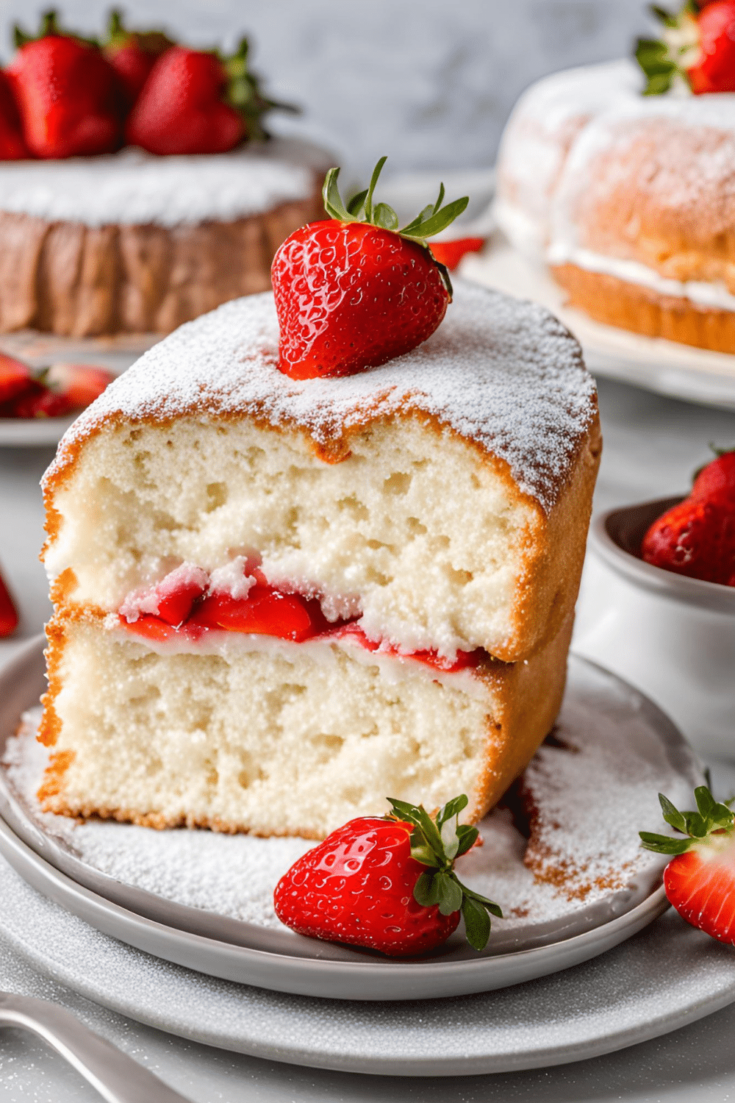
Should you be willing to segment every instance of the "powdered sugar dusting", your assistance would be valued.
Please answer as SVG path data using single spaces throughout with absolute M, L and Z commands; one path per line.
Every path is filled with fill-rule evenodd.
M 520 489 L 549 510 L 573 466 L 581 444 L 596 414 L 595 383 L 584 367 L 578 344 L 563 326 L 544 308 L 457 280 L 454 299 L 441 326 L 425 344 L 388 364 L 345 378 L 296 381 L 277 371 L 278 328 L 272 294 L 268 293 L 234 301 L 182 327 L 148 352 L 81 415 L 64 437 L 50 474 L 63 468 L 74 445 L 120 415 L 132 421 L 150 420 L 162 422 L 190 413 L 206 421 L 218 416 L 256 415 L 277 426 L 293 422 L 307 430 L 315 441 L 323 445 L 370 418 L 412 411 L 424 412 L 507 462 Z
M 658 883 L 663 859 L 640 848 L 638 831 L 663 829 L 656 793 L 663 790 L 679 807 L 688 807 L 699 777 L 696 765 L 680 744 L 665 741 L 638 694 L 599 669 L 572 660 L 570 688 L 553 737 L 540 750 L 524 774 L 525 809 L 531 820 L 531 840 L 526 840 L 508 806 L 496 809 L 480 826 L 485 844 L 462 859 L 460 875 L 474 888 L 501 903 L 506 917 L 499 929 L 507 934 L 572 919 L 584 928 L 593 913 L 601 922 L 634 906 Z M 41 812 L 35 797 L 47 753 L 31 736 L 38 716 L 29 717 L 27 730 L 8 741 L 4 759 L 8 781 L 35 823 L 50 837 L 60 840 L 85 863 L 120 880 L 182 904 L 275 929 L 279 926 L 272 908 L 272 891 L 278 879 L 314 843 L 303 840 L 220 835 L 205 831 L 169 830 L 160 832 L 136 826 L 105 822 L 82 823 Z
M 329 168 L 329 155 L 315 147 L 293 140 L 274 140 L 268 143 L 245 146 L 226 154 L 212 155 L 156 157 L 133 147 L 112 155 L 51 161 L 4 162 L 0 166 L 0 210 L 55 221 L 71 221 L 95 228 L 109 224 L 174 226 L 211 220 L 229 221 L 262 213 L 280 204 L 309 197 L 314 189 L 317 175 Z

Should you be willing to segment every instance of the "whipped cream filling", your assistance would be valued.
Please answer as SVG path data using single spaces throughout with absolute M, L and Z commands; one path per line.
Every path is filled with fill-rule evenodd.
M 587 271 L 612 276 L 629 283 L 640 285 L 662 295 L 687 299 L 703 307 L 735 311 L 735 297 L 721 281 L 680 281 L 666 277 L 638 261 L 603 255 L 581 247 L 571 246 L 561 242 L 554 242 L 549 248 L 547 255 L 548 263 L 552 266 L 571 264 Z

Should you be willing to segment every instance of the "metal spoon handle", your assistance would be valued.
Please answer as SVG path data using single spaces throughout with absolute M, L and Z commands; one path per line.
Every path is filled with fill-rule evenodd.
M 73 1014 L 58 1005 L 32 997 L 0 992 L 0 1025 L 24 1028 L 41 1037 L 71 1064 L 110 1103 L 187 1103 L 184 1097 L 169 1087 L 127 1055 L 83 1025 Z

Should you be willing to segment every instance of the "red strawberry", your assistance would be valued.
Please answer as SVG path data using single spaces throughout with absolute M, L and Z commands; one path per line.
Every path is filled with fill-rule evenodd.
M 4 73 L 0 71 L 0 160 L 15 160 L 29 158 L 30 154 L 22 134 L 20 119 L 8 79 Z
M 191 622 L 196 625 L 236 632 L 261 634 L 299 641 L 311 637 L 321 630 L 321 625 L 312 614 L 309 603 L 297 594 L 284 594 L 269 587 L 256 584 L 245 599 L 234 598 L 226 593 L 216 593 L 206 598 L 194 612 Z
M 447 803 L 435 816 L 429 816 L 423 808 L 390 798 L 393 814 L 387 818 L 368 817 L 351 820 L 298 860 L 277 884 L 273 899 L 278 919 L 302 935 L 377 949 L 391 956 L 411 956 L 429 951 L 446 940 L 464 916 L 468 941 L 477 951 L 485 947 L 490 931 L 490 914 L 502 916 L 499 906 L 462 885 L 453 871 L 455 859 L 469 850 L 478 838 L 477 828 L 458 824 L 458 815 L 469 803 L 464 794 Z
M 715 0 L 704 8 L 698 16 L 699 43 L 700 55 L 695 63 L 687 70 L 692 90 L 695 94 L 714 92 L 735 92 L 735 0 Z
M 248 43 L 244 38 L 234 56 L 222 60 L 216 53 L 196 51 L 179 46 L 172 46 L 156 61 L 128 120 L 126 131 L 128 141 L 156 154 L 188 154 L 225 152 L 233 148 L 245 137 L 261 138 L 266 136 L 261 117 L 269 110 L 276 107 L 294 111 L 291 106 L 268 99 L 261 92 L 258 80 L 248 68 Z
M 90 405 L 106 388 L 116 378 L 113 374 L 101 367 L 83 364 L 59 363 L 50 366 L 43 375 L 43 381 L 49 389 L 65 401 L 67 410 L 80 409 Z
M 18 51 L 7 71 L 19 110 L 26 142 L 33 156 L 43 158 L 61 158 L 111 152 L 120 147 L 122 138 L 122 97 L 117 75 L 96 46 L 59 32 L 56 25 L 54 12 L 45 17 L 40 38 L 33 40 L 17 31 Z
M 636 57 L 647 78 L 646 95 L 666 92 L 677 83 L 689 87 L 694 94 L 731 92 L 735 90 L 735 0 L 701 0 L 698 11 L 688 1 L 680 12 L 672 14 L 654 6 L 653 13 L 664 23 L 661 39 L 638 39 Z
M 438 241 L 432 243 L 431 250 L 436 260 L 452 271 L 457 268 L 461 260 L 467 253 L 480 251 L 485 243 L 485 239 L 481 237 L 468 237 L 449 241 Z
M 658 794 L 665 821 L 686 838 L 666 836 L 645 832 L 640 833 L 643 847 L 655 852 L 674 855 L 664 873 L 664 884 L 667 898 L 686 921 L 720 941 L 735 945 L 735 816 L 728 805 L 716 802 L 707 786 L 701 786 L 694 790 L 698 811 L 681 813 L 663 794 Z
M 735 450 L 731 449 L 726 450 L 714 449 L 717 457 L 705 465 L 696 473 L 690 497 L 695 498 L 720 498 L 735 501 Z
M 145 32 L 129 31 L 124 27 L 120 11 L 113 10 L 110 15 L 110 20 L 107 41 L 103 48 L 105 56 L 118 75 L 130 106 L 135 103 L 158 57 L 174 44 L 163 31 L 149 31 Z
M 224 101 L 227 79 L 223 64 L 216 54 L 191 50 L 181 46 L 173 46 L 157 60 L 128 120 L 126 129 L 127 141 L 156 154 L 186 154 L 226 152 L 234 147 L 245 134 L 244 120 L 233 107 Z
M 4 580 L 0 574 L 0 637 L 5 637 L 11 634 L 16 628 L 19 622 L 18 614 Z
M 338 168 L 328 171 L 322 195 L 329 220 L 312 223 L 294 232 L 279 249 L 272 264 L 272 280 L 280 330 L 279 369 L 296 379 L 352 374 L 400 356 L 425 341 L 439 327 L 451 298 L 451 285 L 445 268 L 435 260 L 425 240 L 443 229 L 467 207 L 467 197 L 441 207 L 445 192 L 442 184 L 437 202 L 399 231 L 397 215 L 386 203 L 373 204 L 373 193 L 386 158 L 380 158 L 368 189 L 356 195 L 345 209 L 338 190 Z
M 666 512 L 651 525 L 643 538 L 641 552 L 643 560 L 660 568 L 702 580 L 735 587 L 735 453 L 729 452 L 721 455 L 700 471 L 696 478 L 689 497 Z
M 0 353 L 0 404 L 4 404 L 33 389 L 34 383 L 34 376 L 29 366 L 22 362 Z

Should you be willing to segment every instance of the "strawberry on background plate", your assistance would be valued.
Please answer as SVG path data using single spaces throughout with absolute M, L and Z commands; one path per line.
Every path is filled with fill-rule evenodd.
M 87 406 L 96 399 L 115 377 L 109 372 L 97 366 L 73 364 L 54 364 L 47 368 L 35 369 L 22 362 L 0 353 L 0 417 L 23 418 L 41 418 L 63 416 Z
M 14 99 L 9 81 L 4 72 L 0 71 L 0 160 L 16 160 L 30 158 L 30 153 L 23 137 L 19 113 Z
M 500 907 L 461 884 L 453 870 L 455 860 L 477 842 L 478 829 L 458 823 L 458 816 L 469 802 L 464 794 L 448 802 L 432 817 L 422 807 L 391 798 L 391 817 L 363 817 L 350 821 L 300 858 L 281 879 L 275 889 L 274 906 L 280 920 L 301 935 L 375 949 L 391 956 L 412 956 L 430 951 L 446 940 L 464 917 L 467 939 L 474 949 L 481 950 L 487 943 L 491 925 L 490 915 L 503 916 Z
M 640 832 L 642 844 L 647 850 L 673 856 L 664 873 L 664 885 L 667 898 L 686 921 L 722 942 L 735 944 L 735 815 L 727 804 L 716 802 L 708 786 L 700 786 L 694 791 L 698 811 L 680 812 L 663 794 L 659 794 L 664 820 L 683 837 L 664 836 L 648 832 Z
M 433 256 L 426 239 L 444 230 L 467 206 L 467 196 L 443 206 L 444 188 L 442 184 L 437 201 L 425 207 L 413 221 L 399 229 L 397 216 L 389 205 L 374 202 L 374 191 L 386 158 L 380 158 L 368 187 L 344 206 L 338 189 L 338 167 L 328 171 L 323 191 L 325 209 L 331 218 L 306 225 L 288 237 L 276 253 L 272 267 L 272 282 L 280 329 L 278 368 L 293 379 L 348 375 L 407 353 L 430 337 L 442 321 L 451 298 L 451 285 L 446 268 Z
M 6 71 L 18 107 L 26 143 L 33 156 L 40 158 L 61 158 L 112 152 L 122 145 L 124 101 L 118 76 L 96 45 L 59 30 L 54 12 L 49 12 L 44 17 L 39 37 L 33 39 L 16 29 L 17 53 Z
M 644 561 L 666 570 L 701 580 L 735 587 L 735 450 L 720 452 L 716 458 L 698 472 L 689 496 L 682 502 L 668 510 L 651 525 L 643 538 L 641 554 Z
M 128 142 L 160 155 L 182 155 L 222 153 L 231 150 L 244 138 L 261 138 L 267 136 L 262 124 L 262 116 L 273 108 L 295 110 L 290 105 L 278 103 L 265 97 L 248 63 L 249 45 L 244 38 L 234 56 L 222 59 L 216 52 L 197 51 L 176 45 L 165 51 L 154 64 L 127 122 L 126 135 Z
M 103 46 L 104 55 L 119 77 L 130 106 L 135 103 L 156 61 L 174 43 L 162 30 L 140 31 L 131 31 L 124 26 L 122 15 L 118 10 L 113 10 L 110 14 L 107 38 Z
M 647 79 L 645 94 L 661 94 L 676 86 L 688 88 L 695 94 L 735 92 L 735 0 L 702 0 L 698 5 L 689 0 L 679 12 L 670 12 L 654 5 L 652 10 L 664 27 L 660 39 L 638 39 L 636 57 Z
M 14 632 L 18 625 L 19 619 L 17 611 L 6 584 L 0 573 L 0 638 L 8 636 Z

